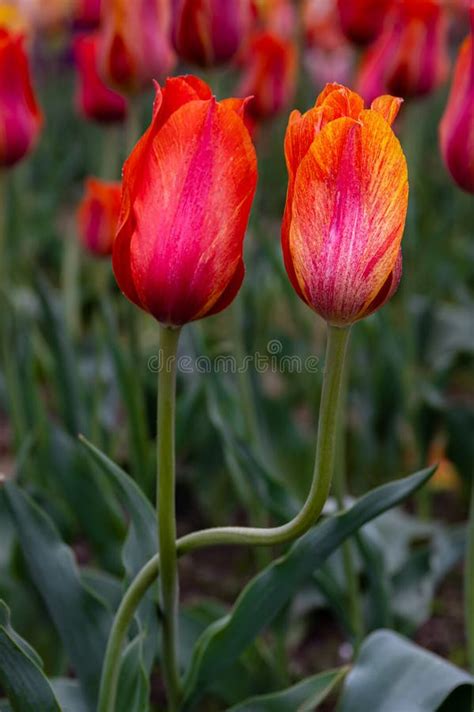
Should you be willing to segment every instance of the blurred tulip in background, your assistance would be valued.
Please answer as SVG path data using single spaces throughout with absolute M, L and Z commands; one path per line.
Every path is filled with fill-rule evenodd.
M 362 45 L 369 44 L 377 38 L 382 29 L 386 14 L 394 0 L 337 0 L 338 7 L 342 31 L 351 42 Z
M 34 146 L 40 133 L 42 122 L 42 115 L 31 84 L 29 64 L 27 55 L 24 48 L 24 39 L 22 35 L 0 28 L 0 166 L 12 166 L 23 158 Z
M 460 49 L 455 69 L 447 106 L 440 125 L 440 139 L 442 155 L 445 163 L 455 182 L 466 191 L 474 193 L 474 44 L 473 40 L 474 32 L 474 4 L 471 10 L 471 35 L 465 39 Z
M 121 194 L 121 183 L 104 181 L 91 177 L 86 180 L 84 196 L 79 206 L 77 214 L 78 229 L 81 241 L 85 248 L 93 255 L 103 257 L 111 254 L 117 228 L 120 208 Z

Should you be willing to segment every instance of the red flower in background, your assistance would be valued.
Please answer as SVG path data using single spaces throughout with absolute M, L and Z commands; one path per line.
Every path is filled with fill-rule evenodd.
M 238 89 L 238 95 L 243 96 L 252 96 L 253 98 L 249 103 L 248 110 L 250 115 L 257 120 L 267 119 L 279 113 L 291 100 L 295 90 L 297 63 L 297 53 L 294 43 L 269 32 L 261 32 L 253 35 L 245 49 L 245 53 L 242 58 L 243 73 Z
M 408 98 L 425 95 L 438 87 L 446 79 L 449 69 L 449 62 L 447 48 L 447 18 L 444 9 L 438 0 L 395 0 L 381 35 L 372 47 L 368 49 L 358 77 L 358 90 L 368 102 L 381 93 L 387 92 Z
M 239 290 L 244 274 L 242 254 L 244 237 L 256 185 L 257 172 L 255 150 L 242 118 L 246 101 L 233 99 L 217 102 L 206 84 L 195 76 L 169 78 L 162 90 L 158 86 L 151 125 L 132 152 L 124 167 L 121 215 L 113 252 L 113 268 L 119 286 L 129 299 L 165 325 L 177 326 L 219 312 L 230 304 Z
M 102 74 L 105 81 L 125 93 L 138 91 L 155 78 L 165 77 L 172 69 L 175 59 L 169 39 L 171 16 L 170 0 L 103 0 L 103 22 L 99 46 L 99 60 Z
M 101 0 L 76 0 L 76 4 L 74 20 L 76 27 L 86 30 L 91 30 L 96 29 L 100 26 L 101 12 Z
M 23 36 L 12 33 L 0 27 L 0 166 L 12 166 L 32 150 L 38 138 L 42 124 L 42 116 L 31 83 L 28 59 L 23 46 Z
M 104 181 L 94 178 L 87 178 L 85 185 L 85 193 L 77 212 L 77 219 L 80 238 L 83 245 L 89 252 L 96 256 L 103 257 L 111 254 L 117 228 L 120 210 L 121 196 L 121 183 Z
M 443 159 L 455 182 L 466 191 L 474 193 L 474 40 L 474 6 L 471 6 L 471 35 L 467 37 L 460 48 L 448 101 L 440 126 L 440 140 Z
M 305 65 L 314 82 L 318 86 L 323 86 L 327 83 L 336 81 L 343 84 L 350 82 L 354 60 L 354 49 L 342 32 L 336 0 L 304 0 L 302 18 L 305 35 Z
M 342 30 L 348 39 L 356 44 L 364 45 L 373 42 L 379 35 L 382 29 L 386 14 L 394 0 L 337 0 L 341 26 Z
M 78 82 L 76 94 L 76 101 L 79 109 L 85 118 L 105 123 L 124 120 L 127 112 L 127 103 L 125 98 L 107 86 L 103 81 L 99 73 L 98 62 L 98 46 L 99 38 L 97 33 L 78 37 L 75 43 L 75 53 L 78 72 Z
M 175 48 L 179 56 L 189 62 L 204 67 L 210 67 L 224 63 L 232 59 L 239 49 L 249 30 L 251 19 L 251 11 L 250 0 L 231 1 L 227 0 L 174 0 L 173 25 L 172 35 Z

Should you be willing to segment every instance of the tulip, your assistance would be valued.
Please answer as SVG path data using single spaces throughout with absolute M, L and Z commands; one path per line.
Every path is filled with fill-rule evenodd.
M 217 102 L 204 82 L 193 76 L 169 78 L 163 89 L 157 88 L 152 121 L 149 128 L 133 150 L 124 167 L 121 215 L 113 252 L 113 268 L 119 286 L 131 301 L 154 316 L 161 324 L 174 327 L 219 312 L 229 305 L 239 290 L 244 274 L 242 255 L 244 236 L 256 185 L 256 158 L 254 148 L 242 118 L 246 101 L 233 99 Z
M 253 0 L 254 4 L 254 14 L 260 26 L 264 29 L 285 39 L 290 39 L 295 35 L 297 28 L 297 14 L 295 6 L 292 0 Z
M 454 180 L 464 190 L 474 194 L 474 44 L 473 40 L 474 32 L 474 6 L 471 10 L 471 21 L 472 29 L 471 36 L 465 39 L 459 52 L 448 102 L 440 126 L 440 140 L 442 156 L 446 165 Z
M 269 32 L 263 32 L 254 34 L 249 43 L 243 62 L 243 75 L 238 90 L 239 96 L 254 96 L 248 107 L 250 115 L 256 120 L 267 119 L 277 114 L 291 101 L 295 88 L 297 61 L 297 55 L 294 43 L 279 37 Z
M 386 14 L 393 0 L 337 0 L 342 30 L 348 39 L 356 44 L 364 45 L 373 42 L 381 32 Z
M 42 123 L 42 115 L 32 88 L 28 60 L 23 45 L 23 36 L 0 28 L 0 167 L 12 166 L 32 150 L 38 138 Z
M 88 178 L 85 185 L 85 193 L 77 212 L 77 219 L 80 238 L 83 245 L 90 253 L 96 256 L 107 256 L 111 254 L 117 228 L 120 210 L 121 198 L 121 182 L 108 182 L 93 178 Z
M 127 102 L 122 96 L 107 86 L 103 81 L 98 70 L 98 46 L 99 38 L 97 34 L 90 34 L 79 37 L 75 44 L 75 52 L 79 79 L 76 96 L 76 102 L 81 112 L 85 118 L 105 123 L 124 120 L 127 112 Z
M 317 86 L 323 86 L 328 82 L 334 82 L 345 83 L 350 81 L 354 59 L 354 50 L 341 30 L 337 8 L 336 0 L 329 0 L 321 4 L 321 0 L 304 0 L 302 18 L 306 43 L 304 62 L 306 69 Z
M 103 27 L 100 38 L 99 59 L 102 75 L 106 83 L 125 93 L 135 92 L 141 89 L 154 79 L 164 77 L 171 71 L 175 58 L 169 40 L 169 34 L 171 18 L 170 0 L 103 0 Z
M 386 23 L 384 30 L 372 48 L 369 49 L 363 62 L 358 81 L 358 89 L 368 102 L 382 92 L 387 92 L 406 97 L 422 96 L 434 90 L 446 79 L 449 66 L 447 47 L 447 26 L 445 12 L 437 0 L 398 0 L 394 5 Z
M 383 305 L 395 292 L 401 276 L 401 241 L 405 223 L 408 195 L 407 167 L 403 152 L 391 126 L 402 100 L 387 96 L 378 97 L 366 111 L 362 97 L 340 85 L 330 83 L 319 96 L 314 107 L 304 114 L 294 110 L 290 117 L 285 139 L 285 152 L 289 179 L 282 233 L 282 247 L 286 269 L 294 288 L 303 301 L 332 325 L 346 326 L 370 314 Z
M 250 0 L 240 0 L 236 2 L 225 0 L 174 0 L 173 26 L 172 35 L 175 48 L 179 56 L 189 62 L 204 67 L 209 67 L 227 62 L 237 53 L 249 29 L 251 18 L 251 9 Z
M 84 29 L 91 30 L 96 29 L 100 26 L 101 10 L 101 0 L 76 0 L 76 5 L 74 21 L 75 21 L 75 26 Z

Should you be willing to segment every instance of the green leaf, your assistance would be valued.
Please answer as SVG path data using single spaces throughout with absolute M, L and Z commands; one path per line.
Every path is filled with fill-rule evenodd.
M 309 580 L 314 572 L 343 541 L 367 522 L 404 500 L 425 483 L 433 473 L 435 468 L 428 468 L 406 478 L 389 483 L 368 493 L 349 509 L 320 523 L 295 543 L 287 554 L 274 562 L 255 577 L 242 592 L 228 615 L 208 627 L 197 643 L 190 668 L 185 681 L 184 696 L 187 701 L 198 691 L 203 690 L 215 676 L 228 667 L 269 624 L 303 584 Z
M 147 712 L 149 708 L 149 678 L 147 673 L 143 664 L 143 636 L 141 634 L 129 644 L 123 654 L 120 675 L 120 680 L 118 688 L 116 712 Z
M 9 610 L 4 603 L 0 601 L 0 684 L 8 699 L 14 712 L 62 712 L 53 691 L 41 668 L 41 662 L 37 655 L 27 643 L 15 633 L 10 624 Z
M 421 648 L 399 635 L 388 630 L 379 630 L 369 636 L 362 645 L 357 662 L 347 677 L 338 707 L 338 712 L 366 712 L 370 709 L 380 712 L 434 712 L 444 703 L 448 704 L 442 710 L 455 712 L 470 709 L 470 699 L 474 678 L 464 671 L 454 666 L 445 660 Z M 455 706 L 449 706 L 449 697 L 456 689 L 463 701 L 462 705 L 457 697 Z
M 86 703 L 79 683 L 78 681 L 66 678 L 57 678 L 51 680 L 51 684 L 61 707 L 62 712 L 89 712 L 89 708 Z
M 70 661 L 80 679 L 89 704 L 94 707 L 97 697 L 108 635 L 112 624 L 112 617 L 104 602 L 82 584 L 72 552 L 62 541 L 55 527 L 49 518 L 26 494 L 10 481 L 5 484 L 4 489 L 7 504 L 15 524 L 19 540 L 31 577 L 43 600 L 59 634 Z
M 335 688 L 341 682 L 348 671 L 348 666 L 314 675 L 289 688 L 275 693 L 253 697 L 231 708 L 226 712 L 313 712 L 316 708 Z

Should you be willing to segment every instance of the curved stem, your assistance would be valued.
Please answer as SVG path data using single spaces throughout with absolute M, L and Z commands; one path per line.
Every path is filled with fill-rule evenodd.
M 176 552 L 178 556 L 198 548 L 223 544 L 238 545 L 246 544 L 267 546 L 287 542 L 300 536 L 312 526 L 320 515 L 328 496 L 334 467 L 336 438 L 339 413 L 339 403 L 345 356 L 350 330 L 329 326 L 326 364 L 320 410 L 315 464 L 311 488 L 307 500 L 298 515 L 285 525 L 273 528 L 217 527 L 189 534 L 176 541 Z M 118 679 L 121 651 L 125 635 L 141 599 L 160 572 L 160 557 L 156 554 L 138 574 L 128 590 L 116 615 L 108 645 L 102 678 L 101 691 L 98 712 L 113 712 Z
M 157 513 L 159 552 L 161 564 L 160 591 L 163 614 L 162 659 L 164 678 L 168 696 L 170 712 L 175 712 L 178 706 L 180 682 L 177 658 L 178 640 L 178 582 L 176 538 L 175 489 L 175 402 L 176 380 L 176 355 L 180 331 L 160 326 L 160 347 L 162 362 L 158 375 L 157 442 Z

